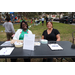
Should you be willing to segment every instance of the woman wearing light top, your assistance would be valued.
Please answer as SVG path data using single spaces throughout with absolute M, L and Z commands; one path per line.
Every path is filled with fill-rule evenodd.
M 24 34 L 32 34 L 32 33 L 28 28 L 28 24 L 26 23 L 28 22 L 22 21 L 20 27 L 21 28 L 17 30 L 13 38 L 15 40 L 23 40 L 24 36 Z
M 22 20 L 20 27 L 21 28 L 17 30 L 13 38 L 13 40 L 23 40 L 24 38 L 24 34 L 32 34 L 32 32 L 28 29 L 28 25 L 27 22 L 23 21 Z M 29 57 L 28 59 L 24 59 L 24 61 L 29 62 L 30 61 Z M 11 59 L 12 62 L 14 62 L 18 59 Z

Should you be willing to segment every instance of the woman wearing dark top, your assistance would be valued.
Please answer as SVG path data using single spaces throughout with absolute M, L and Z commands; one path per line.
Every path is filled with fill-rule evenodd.
M 47 21 L 47 30 L 44 31 L 42 35 L 42 39 L 45 39 L 49 41 L 60 41 L 60 34 L 58 30 L 53 28 L 53 23 L 49 21 Z M 52 61 L 54 59 L 50 58 L 48 59 L 43 59 L 43 61 Z

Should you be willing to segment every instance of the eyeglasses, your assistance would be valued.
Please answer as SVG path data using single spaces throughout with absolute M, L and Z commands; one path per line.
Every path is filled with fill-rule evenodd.
M 27 24 L 23 24 L 21 25 L 25 25 Z

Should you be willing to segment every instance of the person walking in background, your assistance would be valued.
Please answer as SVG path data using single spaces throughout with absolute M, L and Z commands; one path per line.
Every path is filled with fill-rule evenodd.
M 10 21 L 10 17 L 8 17 L 7 16 L 6 21 L 3 25 L 4 28 L 5 26 L 6 37 L 7 35 L 7 40 L 8 42 L 11 38 L 12 40 L 12 35 L 16 33 L 15 32 L 13 25 Z
M 31 21 L 31 25 L 33 21 L 33 20 L 32 18 Z
M 46 18 L 46 23 L 47 25 L 48 17 L 48 16 L 46 16 L 45 20 Z
M 42 17 L 41 21 L 42 19 L 42 27 L 44 24 L 44 18 Z

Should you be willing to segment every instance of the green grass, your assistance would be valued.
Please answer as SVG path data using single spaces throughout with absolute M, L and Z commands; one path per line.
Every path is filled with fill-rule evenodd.
M 64 23 L 56 23 L 56 22 L 53 22 L 53 28 L 58 29 L 60 33 L 61 41 L 69 41 L 72 42 L 72 32 L 75 31 L 75 26 L 74 25 L 70 25 L 70 24 L 64 24 Z M 37 27 L 36 25 L 32 26 L 31 28 L 29 28 L 32 31 L 32 33 L 39 36 L 42 36 L 43 31 L 46 30 L 48 28 L 46 27 L 46 23 L 44 23 L 44 26 L 42 26 L 42 24 L 39 24 Z M 0 25 L 0 41 L 5 41 L 6 40 L 6 33 L 5 32 L 1 32 L 1 31 L 4 31 L 5 29 L 4 27 Z M 14 24 L 14 29 L 19 29 L 20 28 L 20 24 Z M 39 59 L 37 58 L 37 60 L 35 59 L 34 58 L 31 61 L 42 61 L 42 59 Z M 72 61 L 71 58 L 67 58 L 67 60 L 65 60 L 65 62 L 67 62 L 67 60 L 69 61 Z M 28 25 L 31 25 L 31 23 L 28 23 Z M 60 59 L 58 59 L 58 62 L 60 62 Z M 0 61 L 2 61 L 2 59 Z M 10 61 L 10 60 L 7 60 Z M 3 60 L 4 61 L 4 59 Z M 64 61 L 64 60 L 63 61 Z
M 59 23 L 53 22 L 53 28 L 58 29 L 60 33 L 61 41 L 68 41 L 72 42 L 72 32 L 75 31 L 75 26 L 69 24 Z M 46 24 L 45 22 L 43 27 L 42 24 L 41 24 L 37 26 L 36 25 L 31 27 L 32 28 L 28 28 L 33 32 L 33 34 L 37 35 L 42 36 L 43 31 L 47 29 Z M 6 39 L 6 35 L 4 31 L 5 29 L 1 24 L 0 26 L 0 41 L 5 41 Z M 20 28 L 20 24 L 14 24 L 14 27 L 15 31 Z M 31 24 L 32 23 L 28 23 L 29 27 Z M 1 32 L 2 31 L 4 32 Z
M 60 33 L 61 41 L 72 41 L 72 33 L 75 29 L 75 26 L 67 24 L 59 23 L 53 22 L 53 28 L 58 29 Z M 43 27 L 41 23 L 40 25 L 31 27 L 30 29 L 34 34 L 42 36 L 43 31 L 47 29 L 46 24 L 45 26 L 45 22 Z

